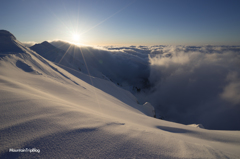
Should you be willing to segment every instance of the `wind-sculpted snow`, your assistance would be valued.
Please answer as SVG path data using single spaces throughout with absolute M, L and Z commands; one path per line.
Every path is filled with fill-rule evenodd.
M 240 129 L 240 68 L 240 46 L 176 46 L 156 45 L 154 46 L 107 46 L 100 48 L 86 47 L 82 46 L 81 51 L 84 55 L 89 66 L 94 66 L 95 69 L 101 72 L 120 86 L 131 91 L 131 88 L 138 88 L 135 94 L 142 103 L 146 102 L 150 102 L 156 109 L 157 116 L 160 116 L 167 120 L 178 122 L 186 124 L 199 123 L 203 124 L 205 128 L 212 129 Z M 129 84 L 131 87 L 123 87 Z

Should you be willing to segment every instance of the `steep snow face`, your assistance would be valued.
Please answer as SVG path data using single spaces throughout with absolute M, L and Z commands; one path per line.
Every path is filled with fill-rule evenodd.
M 15 51 L 14 53 L 13 53 L 11 48 L 6 49 L 6 50 L 5 54 L 1 54 L 2 63 L 5 64 L 10 63 L 19 70 L 29 74 L 40 75 L 42 75 L 37 77 L 38 78 L 42 78 L 42 76 L 46 77 L 50 79 L 54 79 L 59 82 L 79 86 L 79 82 L 78 84 L 75 79 L 79 79 L 57 66 L 51 62 L 47 60 L 38 54 L 34 52 L 28 48 L 24 46 L 18 41 L 16 39 L 14 36 L 11 37 L 12 34 L 8 32 L 4 33 L 8 35 L 12 39 L 8 41 L 9 45 L 13 46 L 17 48 L 21 49 L 22 52 L 19 53 Z M 91 85 L 96 85 L 97 87 L 101 87 L 103 91 L 104 90 L 109 91 L 110 95 L 112 93 L 114 97 L 115 97 L 121 101 L 130 105 L 132 105 L 132 107 L 128 108 L 134 110 L 139 113 L 142 114 L 138 109 L 137 111 L 138 107 L 137 100 L 131 93 L 119 88 L 110 82 L 108 81 L 99 80 L 85 74 L 80 73 L 82 72 L 76 72 L 75 75 L 82 78 L 88 83 Z M 50 44 L 46 42 L 43 42 L 40 47 L 36 46 L 39 48 L 45 48 L 42 45 L 49 48 L 55 49 L 55 47 Z M 114 89 L 118 89 L 118 93 L 115 93 Z M 1 41 L 0 46 L 1 46 L 5 45 Z M 18 74 L 17 72 L 14 73 Z M 107 88 L 109 89 L 104 89 Z M 131 108 L 134 107 L 136 108 Z
M 14 52 L 13 54 L 11 48 L 6 49 L 6 54 L 1 54 L 3 61 L 11 61 L 12 65 L 16 66 L 16 68 L 24 72 L 30 73 L 32 74 L 45 76 L 51 79 L 55 79 L 60 82 L 64 83 L 73 84 L 79 86 L 79 83 L 76 82 L 76 77 L 82 78 L 86 82 L 95 87 L 99 88 L 124 103 L 130 105 L 129 109 L 134 110 L 139 113 L 149 115 L 146 110 L 141 108 L 141 106 L 137 104 L 137 99 L 129 92 L 116 86 L 112 82 L 99 79 L 95 79 L 94 77 L 75 71 L 73 72 L 74 76 L 50 62 L 21 44 L 13 35 L 10 41 L 8 41 L 10 45 L 20 49 L 23 53 Z M 44 42 L 40 45 L 36 45 L 35 49 L 36 48 L 40 49 L 49 48 L 61 51 L 53 46 L 47 42 Z M 4 43 L 0 43 L 0 46 L 4 45 Z M 69 71 L 73 71 L 71 69 L 67 68 Z M 11 36 L 11 33 L 6 34 Z M 74 78 L 68 77 L 73 76 Z M 97 100 L 97 95 L 96 98 Z
M 42 57 L 29 49 L 25 48 L 20 42 L 12 40 L 22 49 L 23 53 L 14 53 L 8 52 L 0 53 L 0 123 L 0 158 L 240 158 L 240 135 L 239 131 L 212 131 L 160 120 L 146 116 L 145 114 L 138 110 L 139 106 L 136 102 L 135 97 L 108 81 L 88 76 L 80 72 L 76 72 L 75 76 Z M 40 150 L 40 153 L 17 153 L 9 152 L 9 149 L 27 149 L 35 148 Z M 106 91 L 102 91 L 103 87 Z

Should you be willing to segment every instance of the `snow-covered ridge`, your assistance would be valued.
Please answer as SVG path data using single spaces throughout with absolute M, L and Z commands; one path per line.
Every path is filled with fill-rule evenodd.
M 123 102 L 132 106 L 147 115 L 153 117 L 155 116 L 155 113 L 152 113 L 154 109 L 154 107 L 150 107 L 147 105 L 139 105 L 137 100 L 135 96 L 130 93 L 130 92 L 118 87 L 111 82 L 111 80 L 110 80 L 97 70 L 91 67 L 91 63 L 88 63 L 88 67 L 84 62 L 85 61 L 73 60 L 71 62 L 71 58 L 75 58 L 71 55 L 72 54 L 65 56 L 63 51 L 59 49 L 56 48 L 49 43 L 47 42 L 43 42 L 43 43 L 32 46 L 31 49 L 32 49 L 44 57 L 54 62 L 55 62 L 56 65 L 61 67 L 69 72 L 73 75 L 77 77 L 91 85 L 113 96 Z M 71 67 L 74 63 L 76 67 Z M 91 74 L 90 75 L 87 73 L 91 72 Z M 60 61 L 61 59 L 61 63 L 57 63 Z M 77 66 L 80 69 L 76 69 Z
M 0 31 L 0 41 L 1 45 L 0 50 L 1 53 L 10 52 L 23 52 L 22 47 L 18 45 L 18 43 L 14 35 L 12 35 L 9 31 L 1 30 Z

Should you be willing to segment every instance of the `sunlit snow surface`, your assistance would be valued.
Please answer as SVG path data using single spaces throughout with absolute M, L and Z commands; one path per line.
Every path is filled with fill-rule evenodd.
M 94 77 L 90 80 L 90 76 L 80 72 L 75 72 L 75 76 L 42 57 L 36 53 L 25 47 L 20 42 L 10 38 L 9 42 L 15 42 L 21 51 L 20 52 L 14 50 L 1 52 L 0 67 L 0 110 L 1 114 L 0 119 L 0 158 L 240 158 L 240 131 L 221 131 L 202 129 L 157 119 L 145 115 L 135 97 L 125 90 L 109 81 Z M 35 148 L 40 149 L 40 153 L 18 153 L 8 152 L 10 148 L 18 149 L 23 148 Z M 1 46 L 4 43 L 0 40 Z

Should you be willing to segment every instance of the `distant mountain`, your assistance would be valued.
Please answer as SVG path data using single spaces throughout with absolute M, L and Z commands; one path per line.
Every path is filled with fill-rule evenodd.
M 52 45 L 56 47 L 65 51 L 66 51 L 72 46 L 76 46 L 74 45 L 64 41 L 58 40 L 59 41 L 54 41 L 50 42 Z
M 144 59 L 137 55 L 129 54 L 125 52 L 119 51 L 112 51 L 101 48 L 94 47 L 88 46 L 77 46 L 64 41 L 52 41 L 51 44 L 60 49 L 61 49 L 67 52 L 60 64 L 77 70 L 81 69 L 85 73 L 90 73 L 93 77 L 103 78 L 111 81 L 125 89 L 133 93 L 139 91 L 148 86 L 148 78 L 150 73 L 148 60 Z M 88 67 L 88 72 L 86 67 Z
M 40 55 L 49 60 L 53 62 L 59 62 L 63 56 L 65 52 L 66 51 L 60 50 L 62 49 L 57 48 L 51 44 L 46 41 L 43 42 L 39 44 L 35 44 L 29 48 L 36 52 Z

